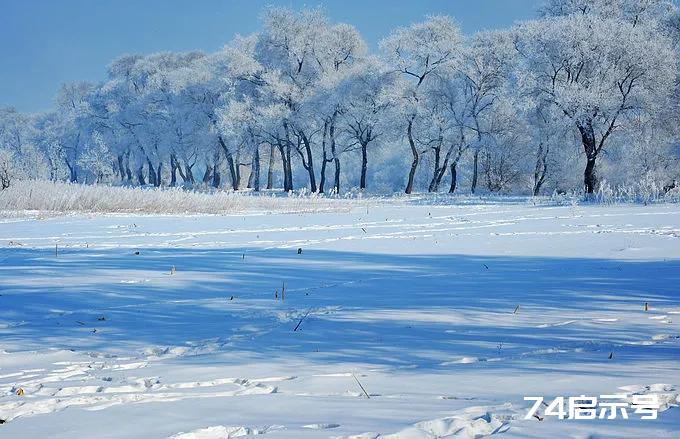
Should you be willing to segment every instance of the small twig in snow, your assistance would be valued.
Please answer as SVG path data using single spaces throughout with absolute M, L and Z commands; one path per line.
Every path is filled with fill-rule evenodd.
M 293 331 L 295 332 L 298 330 L 302 323 L 309 314 L 311 310 L 311 309 L 312 308 L 308 309 L 304 316 L 303 316 L 295 327 Z
M 352 375 L 359 386 L 363 392 L 367 399 L 371 399 L 369 395 L 354 373 L 352 373 Z

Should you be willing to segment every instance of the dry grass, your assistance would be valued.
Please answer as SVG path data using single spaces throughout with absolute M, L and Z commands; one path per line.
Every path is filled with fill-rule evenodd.
M 293 193 L 289 194 L 215 191 L 210 192 L 186 190 L 179 188 L 138 188 L 85 185 L 57 182 L 37 181 L 21 181 L 0 192 L 0 210 L 10 214 L 14 212 L 29 211 L 68 213 L 75 212 L 102 213 L 188 214 L 231 214 L 260 212 L 265 213 L 294 213 L 347 210 L 361 202 L 355 199 L 343 199 L 305 193 Z

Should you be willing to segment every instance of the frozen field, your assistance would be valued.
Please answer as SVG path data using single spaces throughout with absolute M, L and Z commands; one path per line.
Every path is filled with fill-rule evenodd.
M 498 434 L 503 438 L 573 438 L 678 437 L 680 378 L 680 205 L 536 206 L 520 202 L 442 206 L 382 202 L 324 213 L 223 216 L 29 216 L 0 219 L 0 420 L 0 438 L 229 438 L 262 433 L 267 438 L 472 438 Z M 663 404 L 657 420 L 643 421 L 631 412 L 629 420 L 593 421 L 523 419 L 531 404 L 522 397 L 616 394 L 657 393 Z

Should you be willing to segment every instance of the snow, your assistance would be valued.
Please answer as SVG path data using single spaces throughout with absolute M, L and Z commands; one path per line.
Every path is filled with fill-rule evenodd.
M 221 216 L 95 215 L 12 215 L 0 220 L 0 415 L 0 437 L 227 438 L 259 435 L 274 438 L 388 438 L 483 437 L 496 434 L 506 438 L 582 437 L 674 437 L 680 428 L 680 329 L 680 205 L 535 205 L 522 201 L 451 204 L 386 200 L 343 207 L 342 211 Z M 614 394 L 658 394 L 663 407 L 658 420 L 642 420 L 631 412 L 630 420 L 523 420 L 531 404 L 522 397 Z

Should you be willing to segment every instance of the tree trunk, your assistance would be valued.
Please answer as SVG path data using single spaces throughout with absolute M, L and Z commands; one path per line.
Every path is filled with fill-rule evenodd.
M 328 119 L 324 123 L 322 138 L 322 163 L 321 167 L 319 189 L 319 193 L 324 193 L 325 188 L 326 174 L 327 165 L 329 161 L 327 157 L 327 149 L 326 151 L 328 128 Z
M 206 170 L 205 170 L 203 178 L 202 177 L 203 184 L 207 185 L 212 179 L 212 168 L 210 165 L 206 165 Z
M 221 179 L 219 166 L 216 162 L 213 166 L 213 174 L 212 187 L 216 188 L 220 187 L 220 182 L 223 180 Z
M 406 194 L 411 194 L 413 189 L 414 182 L 417 169 L 419 162 L 419 154 L 414 141 L 412 133 L 413 123 L 414 118 L 412 117 L 408 123 L 407 131 L 407 135 L 413 158 L 409 174 L 407 185 L 405 191 Z
M 437 192 L 449 166 L 452 173 L 452 187 L 454 191 L 457 185 L 456 178 L 456 170 L 457 164 L 462 156 L 463 152 L 468 148 L 465 145 L 465 135 L 461 132 L 460 140 L 458 144 L 453 143 L 449 146 L 443 162 L 439 168 L 439 172 L 435 173 L 434 184 L 430 192 Z M 451 186 L 449 190 L 450 194 L 452 191 Z M 452 160 L 454 152 L 456 153 Z
M 222 149 L 225 154 L 232 183 L 233 190 L 238 190 L 238 179 L 236 174 L 236 170 L 234 167 L 234 160 L 231 152 L 224 141 L 221 135 L 218 137 L 218 141 Z M 214 174 L 218 174 L 217 167 L 215 167 Z M 219 179 L 219 175 L 217 178 Z
M 130 168 L 129 162 L 130 156 L 130 152 L 129 150 L 124 153 L 124 162 L 126 177 L 128 183 L 131 183 L 133 178 L 132 176 L 132 172 Z
M 284 191 L 288 191 L 289 189 L 288 173 L 287 166 L 288 168 L 288 163 L 286 159 L 285 149 L 283 144 L 279 142 L 279 151 L 281 159 L 282 164 L 283 182 L 283 187 Z
M 584 173 L 584 180 L 585 190 L 587 194 L 591 194 L 595 192 L 598 183 L 596 173 L 596 158 L 588 158 L 586 166 Z
M 241 185 L 241 149 L 240 147 L 237 151 L 235 160 L 236 182 L 236 188 L 239 189 Z
M 287 173 L 288 187 L 287 191 L 292 191 L 293 189 L 292 163 L 291 158 L 291 143 L 287 142 L 285 146 L 286 156 L 286 160 L 288 165 L 287 169 Z
M 50 181 L 54 181 L 53 182 L 57 180 L 57 170 L 53 160 L 48 156 L 46 157 L 47 163 L 48 161 L 48 166 L 50 170 Z
M 184 182 L 186 183 L 188 179 L 187 176 L 182 167 L 182 165 L 179 160 L 178 161 L 176 157 L 175 160 L 176 169 L 183 181 Z
M 430 183 L 428 187 L 428 192 L 432 193 L 433 192 L 437 192 L 440 180 L 439 175 L 441 174 L 440 169 L 439 163 L 438 162 L 438 158 L 436 158 L 436 161 L 433 175 L 431 179 Z M 444 171 L 446 170 L 446 167 L 443 167 Z
M 334 168 L 335 172 L 334 179 L 334 190 L 336 194 L 340 194 L 340 162 L 337 153 L 335 138 L 335 125 L 334 118 L 329 127 L 329 140 L 330 142 L 332 159 L 334 163 Z
M 283 183 L 283 187 L 284 191 L 288 191 L 288 177 L 287 168 L 286 157 L 283 144 L 279 141 L 278 142 L 278 147 L 282 165 Z
M 292 174 L 291 147 L 291 143 L 289 127 L 286 121 L 283 123 L 285 134 L 285 143 L 281 152 L 283 157 L 285 154 L 285 162 L 287 165 L 284 169 L 285 174 L 284 183 L 287 182 L 284 186 L 285 191 L 292 191 Z
M 585 122 L 577 125 L 582 137 L 582 142 L 587 159 L 587 163 L 584 172 L 584 186 L 586 194 L 592 194 L 596 189 L 598 183 L 596 173 L 596 161 L 598 153 L 598 149 L 596 143 L 594 130 L 590 121 Z
M 340 194 L 340 162 L 339 158 L 336 157 L 334 160 L 335 169 L 334 180 L 334 190 L 336 194 Z
M 235 167 L 233 156 L 229 155 L 226 158 L 232 184 L 232 189 L 235 191 L 239 190 L 238 189 L 239 183 L 239 179 L 237 174 L 237 170 Z
M 367 143 L 362 142 L 361 145 L 362 158 L 361 169 L 360 188 L 362 191 L 366 189 L 367 166 Z
M 452 152 L 453 148 L 450 149 L 446 156 L 444 161 L 436 171 L 430 184 L 429 192 L 438 192 L 440 184 L 445 174 L 449 167 L 450 156 Z
M 255 149 L 254 154 L 251 171 L 252 183 L 251 187 L 257 192 L 261 191 L 260 190 L 260 161 L 259 146 L 256 146 Z
M 137 177 L 139 185 L 142 186 L 146 185 L 146 181 L 145 180 L 143 164 L 139 166 L 137 170 Z
M 77 174 L 76 165 L 72 164 L 68 161 L 66 161 L 66 164 L 69 171 L 69 181 L 73 183 L 73 182 L 77 182 Z
M 305 132 L 300 132 L 301 137 L 304 145 L 305 146 L 306 160 L 303 160 L 303 164 L 307 171 L 308 171 L 310 184 L 310 189 L 312 193 L 317 192 L 317 187 L 316 183 L 314 166 L 313 157 L 311 146 L 311 142 L 304 133 Z
M 319 193 L 324 193 L 325 187 L 326 175 L 327 165 L 329 161 L 327 158 L 327 153 L 324 149 L 323 153 L 321 170 L 320 174 Z
M 443 162 L 442 161 L 441 165 L 437 164 L 435 166 L 435 171 L 429 187 L 429 192 L 437 192 L 444 176 L 449 167 L 449 162 L 454 149 L 452 145 L 448 151 Z M 460 152 L 456 161 L 456 163 L 460 156 Z M 439 162 L 439 160 L 436 161 Z
M 289 169 L 290 167 L 290 156 L 286 150 L 286 145 L 280 141 L 278 141 L 278 146 L 281 157 L 283 172 L 283 180 L 284 186 L 283 188 L 285 192 L 292 190 L 292 174 Z
M 159 162 L 157 167 L 156 186 L 156 187 L 160 187 L 162 183 L 162 162 Z
M 456 189 L 457 183 L 457 164 L 458 163 L 454 162 L 450 164 L 451 178 L 451 182 L 449 190 L 449 193 L 454 193 Z
M 441 136 L 442 131 L 440 128 L 440 135 L 434 148 L 434 153 L 435 159 L 433 176 L 428 187 L 428 192 L 438 192 L 439 183 L 441 180 L 441 175 L 446 172 L 447 166 L 446 162 L 441 166 L 441 150 L 443 139 Z M 450 154 L 451 148 L 449 148 L 449 152 L 447 155 L 447 159 Z
M 478 179 L 478 165 L 479 151 L 477 148 L 474 153 L 473 160 L 473 173 L 471 187 L 471 193 L 474 194 L 476 190 Z
M 195 178 L 193 174 L 193 169 L 194 164 L 189 165 L 189 164 L 185 162 L 183 170 L 181 164 L 178 164 L 178 170 L 184 182 L 184 183 L 188 183 L 192 185 L 195 183 Z
M 273 187 L 273 183 L 274 165 L 275 147 L 272 143 L 270 146 L 269 164 L 268 168 L 267 181 L 267 189 L 272 189 Z
M 152 163 L 149 158 L 147 160 L 148 170 L 148 174 L 149 184 L 153 184 L 151 185 L 156 186 L 156 175 L 155 170 Z
M 177 175 L 176 177 L 177 171 L 177 167 L 171 165 L 171 176 L 170 187 L 175 187 L 177 184 Z
M 5 168 L 0 170 L 0 190 L 4 190 L 10 187 L 11 179 L 9 174 L 9 170 Z
M 541 188 L 545 181 L 547 173 L 547 160 L 548 148 L 543 148 L 542 142 L 539 146 L 534 174 L 534 179 L 533 196 L 539 196 Z
M 175 187 L 177 182 L 177 172 L 179 165 L 173 153 L 170 157 L 171 179 L 170 183 L 170 187 Z
M 123 154 L 118 154 L 117 156 L 118 172 L 121 182 L 125 180 L 125 174 L 124 161 Z

